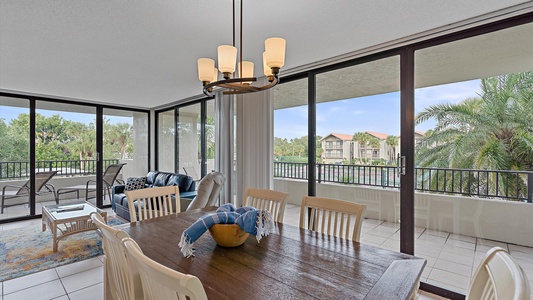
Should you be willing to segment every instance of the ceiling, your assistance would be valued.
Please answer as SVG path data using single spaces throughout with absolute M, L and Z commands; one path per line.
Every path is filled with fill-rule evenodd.
M 431 47 L 415 51 L 415 88 L 419 88 L 471 80 L 499 75 L 533 70 L 533 22 L 497 31 Z M 400 88 L 400 59 L 399 54 L 389 57 L 317 74 L 316 79 L 316 99 L 317 103 L 348 99 L 393 92 L 398 92 Z M 275 109 L 307 105 L 307 79 L 294 81 L 274 87 Z
M 171 0 L 94 0 L 90 1 L 72 0 L 0 0 L 0 90 L 37 94 L 78 100 L 83 102 L 102 103 L 141 108 L 152 108 L 195 97 L 201 94 L 201 84 L 197 77 L 196 60 L 201 57 L 216 58 L 216 47 L 221 44 L 232 44 L 231 0 L 199 0 L 195 1 Z M 505 9 L 512 11 L 514 7 L 523 7 L 532 1 L 506 0 L 484 0 L 481 6 L 479 0 L 457 0 L 443 1 L 409 0 L 390 1 L 316 0 L 268 1 L 246 0 L 244 4 L 243 59 L 256 61 L 256 74 L 262 74 L 260 59 L 266 37 L 281 36 L 287 40 L 286 64 L 282 69 L 282 74 L 296 71 L 333 57 L 345 57 L 362 49 L 394 41 L 462 21 Z

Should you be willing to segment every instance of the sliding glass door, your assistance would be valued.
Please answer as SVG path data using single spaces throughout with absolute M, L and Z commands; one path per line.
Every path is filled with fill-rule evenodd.
M 30 134 L 29 130 L 30 110 L 30 102 L 28 99 L 4 97 L 0 95 L 0 191 L 2 191 L 3 197 L 0 216 L 0 220 L 20 217 L 30 215 L 30 209 L 29 196 L 27 192 L 21 191 L 22 187 L 30 178 L 31 173 L 30 154 Z M 23 194 L 19 196 L 16 195 L 20 190 Z
M 148 173 L 149 159 L 148 150 L 149 152 L 149 122 L 148 113 L 144 112 L 104 108 L 103 111 L 103 147 L 103 174 L 110 174 L 111 170 L 109 166 L 115 164 L 123 164 L 122 168 L 115 178 L 115 182 L 104 182 L 102 188 L 104 193 L 102 198 L 104 206 L 110 204 L 110 195 L 105 185 L 111 185 L 124 182 L 129 177 L 140 177 L 144 176 Z
M 316 90 L 317 174 L 316 178 L 317 196 L 341 199 L 366 205 L 366 211 L 361 234 L 361 242 L 396 251 L 400 251 L 400 180 L 396 165 L 396 158 L 400 149 L 400 55 L 393 56 L 317 74 L 316 79 Z
M 532 141 L 533 102 L 533 23 L 523 25 L 429 47 L 415 51 L 415 96 L 417 116 L 415 120 L 420 137 L 416 145 L 417 168 L 416 175 L 415 217 L 417 228 L 417 238 L 415 244 L 415 255 L 427 258 L 428 262 L 421 281 L 465 295 L 477 266 L 490 248 L 496 246 L 501 247 L 508 251 L 527 273 L 533 271 L 533 239 L 530 233 L 533 229 L 531 218 L 533 188 Z
M 208 173 L 215 169 L 215 127 L 216 113 L 213 99 L 207 99 L 196 102 L 179 106 L 174 108 L 157 112 L 157 130 L 158 136 L 156 150 L 158 154 L 157 163 L 159 171 L 175 172 L 189 175 L 195 180 L 199 180 Z

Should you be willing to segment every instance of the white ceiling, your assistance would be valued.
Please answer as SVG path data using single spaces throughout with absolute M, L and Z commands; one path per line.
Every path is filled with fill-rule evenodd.
M 0 0 L 0 90 L 24 92 L 132 107 L 152 108 L 201 94 L 201 83 L 197 80 L 196 60 L 201 57 L 215 58 L 218 44 L 232 44 L 231 0 L 172 0 L 90 0 Z M 416 0 L 380 0 L 368 1 L 338 0 L 334 1 L 320 0 L 245 0 L 244 7 L 243 58 L 256 61 L 256 74 L 262 74 L 260 61 L 264 39 L 274 35 L 287 39 L 286 66 L 282 69 L 282 73 L 313 63 L 388 42 L 531 1 L 515 0 L 458 0 L 438 1 Z

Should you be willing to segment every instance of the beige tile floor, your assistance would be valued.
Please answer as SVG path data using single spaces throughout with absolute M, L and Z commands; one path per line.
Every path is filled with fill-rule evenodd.
M 430 283 L 465 293 L 471 276 L 484 253 L 492 246 L 501 246 L 510 251 L 514 258 L 523 267 L 529 278 L 533 278 L 533 248 L 530 248 L 441 232 L 430 231 L 423 228 L 417 228 L 416 255 L 427 259 L 428 263 L 422 275 L 422 281 Z M 2 282 L 1 287 L 1 300 L 22 299 L 38 300 L 43 299 L 68 299 L 72 300 L 85 299 L 97 300 L 103 298 L 103 269 L 102 256 L 67 265 Z M 363 221 L 361 242 L 397 251 L 399 247 L 399 225 L 370 219 Z M 284 222 L 298 227 L 299 221 L 299 206 L 289 204 L 286 209 Z M 40 226 L 40 219 L 0 225 L 0 230 L 10 230 L 26 226 Z M 417 300 L 444 299 L 422 291 L 417 296 Z M 115 215 L 111 210 L 107 209 L 109 215 Z

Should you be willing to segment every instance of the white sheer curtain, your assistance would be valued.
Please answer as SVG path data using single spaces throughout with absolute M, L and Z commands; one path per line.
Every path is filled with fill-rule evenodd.
M 228 203 L 232 203 L 234 191 L 234 118 L 234 96 L 226 96 L 221 93 L 223 92 L 218 92 L 215 96 L 216 117 L 215 136 L 215 167 L 216 171 L 220 172 L 227 178 L 220 194 L 220 204 Z
M 236 189 L 237 195 L 235 204 L 238 206 L 242 205 L 244 192 L 248 187 L 263 188 L 270 189 L 273 185 L 273 101 L 270 90 L 237 96 L 236 104 L 237 120 L 237 158 Z

